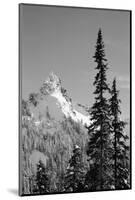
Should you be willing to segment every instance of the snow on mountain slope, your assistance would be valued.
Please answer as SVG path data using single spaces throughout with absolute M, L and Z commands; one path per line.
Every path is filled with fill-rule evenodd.
M 73 107 L 71 98 L 68 97 L 66 90 L 62 87 L 61 82 L 61 80 L 53 73 L 51 73 L 47 79 L 43 84 L 43 85 L 40 90 L 42 95 L 49 95 L 57 99 L 57 104 L 61 109 L 63 113 L 66 117 L 71 117 L 74 121 L 79 122 L 83 123 L 82 124 L 87 126 L 90 125 L 90 121 L 89 116 L 86 116 L 74 109 Z

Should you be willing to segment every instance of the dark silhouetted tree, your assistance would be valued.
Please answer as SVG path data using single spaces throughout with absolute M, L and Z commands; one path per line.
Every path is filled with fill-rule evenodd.
M 82 159 L 82 155 L 81 150 L 79 146 L 75 145 L 74 149 L 73 150 L 73 154 L 70 160 L 69 161 L 69 167 L 68 165 L 64 180 L 64 191 L 73 192 L 80 192 L 84 190 L 84 165 Z
M 51 120 L 51 116 L 49 111 L 49 107 L 47 105 L 46 108 L 46 119 Z
M 96 74 L 94 83 L 93 84 L 96 88 L 94 92 L 95 97 L 95 101 L 91 109 L 90 110 L 91 121 L 93 122 L 88 128 L 89 139 L 87 153 L 89 160 L 90 169 L 87 174 L 86 177 L 86 181 L 88 185 L 89 190 L 95 190 L 110 189 L 112 186 L 112 182 L 111 169 L 112 165 L 111 161 L 112 151 L 111 138 L 110 140 L 111 131 L 111 127 L 109 111 L 109 103 L 107 97 L 109 89 L 108 82 L 107 84 L 106 72 L 108 68 L 107 65 L 107 60 L 105 57 L 104 43 L 103 41 L 101 29 L 99 29 L 97 41 L 95 54 L 93 57 L 97 65 L 95 69 L 98 70 L 97 74 Z
M 29 96 L 29 102 L 35 106 L 35 107 L 39 104 L 40 96 L 38 93 L 31 93 Z
M 28 101 L 22 100 L 22 116 L 27 116 L 31 117 L 31 114 L 29 106 Z
M 41 193 L 39 194 L 49 193 L 50 182 L 49 179 L 48 175 L 47 175 L 45 167 L 41 160 L 40 160 L 38 164 L 37 165 L 37 169 L 36 178 L 35 182 L 34 193 Z
M 129 163 L 128 159 L 129 148 L 127 144 L 128 136 L 124 134 L 124 130 L 126 123 L 120 119 L 120 113 L 121 115 L 120 106 L 120 99 L 118 98 L 119 92 L 116 88 L 116 79 L 114 79 L 113 82 L 111 92 L 110 105 L 112 118 L 112 122 L 114 142 L 114 171 L 115 185 L 115 189 L 124 189 L 129 188 L 128 180 L 129 178 L 129 170 L 128 163 Z

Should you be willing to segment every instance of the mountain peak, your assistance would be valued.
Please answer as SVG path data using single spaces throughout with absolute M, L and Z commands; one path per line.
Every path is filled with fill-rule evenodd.
M 71 99 L 68 95 L 66 89 L 63 88 L 62 85 L 60 78 L 53 72 L 51 72 L 46 80 L 43 84 L 43 85 L 40 90 L 41 94 L 47 96 L 45 95 L 49 95 L 57 99 L 57 104 L 61 109 L 63 113 L 66 117 L 71 117 L 73 121 L 80 122 L 83 124 L 88 126 L 90 123 L 89 117 L 84 115 L 76 110 L 74 108 L 72 104 L 72 100 Z
M 61 86 L 61 81 L 59 77 L 55 74 L 53 73 L 55 72 L 51 72 L 48 77 L 44 82 L 43 85 L 40 90 L 43 95 L 50 95 L 57 90 L 60 90 Z

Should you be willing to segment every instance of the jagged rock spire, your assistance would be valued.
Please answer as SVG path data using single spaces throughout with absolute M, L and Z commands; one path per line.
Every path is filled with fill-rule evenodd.
M 43 85 L 40 90 L 41 94 L 48 95 L 49 95 L 55 91 L 55 90 L 59 90 L 61 86 L 61 81 L 59 77 L 53 72 L 52 71 L 49 75 L 49 76 L 43 84 Z
M 60 78 L 53 72 L 52 71 L 49 75 L 49 76 L 43 84 L 43 85 L 40 90 L 42 96 L 43 95 L 49 95 L 57 99 L 58 104 L 61 109 L 63 113 L 66 117 L 71 117 L 74 121 L 79 122 L 80 122 L 85 125 L 89 125 L 90 123 L 90 121 L 89 116 L 86 116 L 81 113 L 77 111 L 73 108 L 72 101 L 67 94 L 67 92 L 62 86 Z

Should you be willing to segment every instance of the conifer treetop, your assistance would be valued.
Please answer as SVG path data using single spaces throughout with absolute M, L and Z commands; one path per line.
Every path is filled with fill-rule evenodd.
M 98 32 L 97 42 L 95 47 L 96 47 L 95 55 L 92 57 L 95 58 L 95 62 L 96 62 L 99 63 L 97 62 L 107 61 L 107 59 L 105 57 L 105 52 L 104 48 L 105 46 L 103 41 L 101 27 Z

